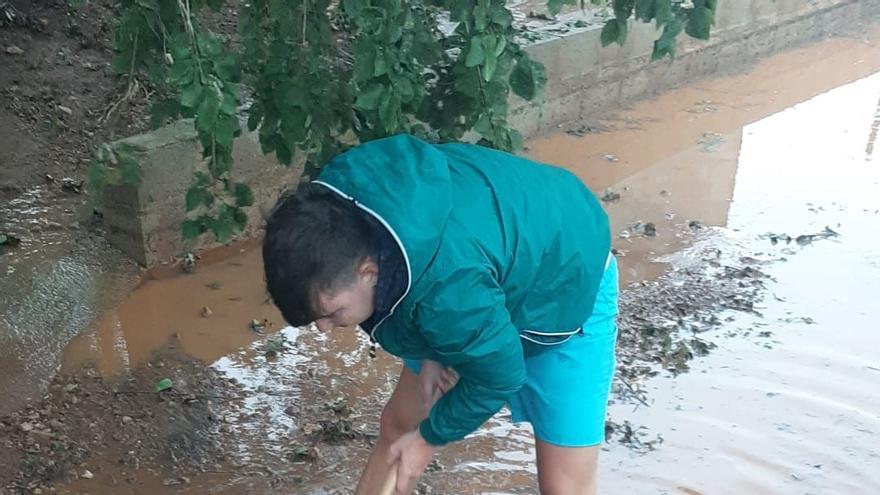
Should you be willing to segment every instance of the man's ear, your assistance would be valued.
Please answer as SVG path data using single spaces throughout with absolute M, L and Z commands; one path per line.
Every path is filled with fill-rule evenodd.
M 362 261 L 358 267 L 358 276 L 373 286 L 377 284 L 379 270 L 377 262 L 372 257 L 368 256 Z

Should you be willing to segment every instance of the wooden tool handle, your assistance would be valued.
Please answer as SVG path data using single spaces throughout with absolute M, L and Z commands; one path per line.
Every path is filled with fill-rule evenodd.
M 390 469 L 387 475 L 380 491 L 378 495 L 392 495 L 394 494 L 397 482 L 398 463 L 394 463 Z

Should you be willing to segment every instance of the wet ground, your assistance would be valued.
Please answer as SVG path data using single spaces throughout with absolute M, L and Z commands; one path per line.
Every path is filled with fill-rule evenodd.
M 607 200 L 623 274 L 620 365 L 610 408 L 609 440 L 600 465 L 604 493 L 674 494 L 765 493 L 880 493 L 880 413 L 878 337 L 872 304 L 880 290 L 880 174 L 874 143 L 880 123 L 880 36 L 865 39 L 838 39 L 769 59 L 747 75 L 707 82 L 669 93 L 602 122 L 602 134 L 581 123 L 529 144 L 532 156 L 571 168 Z M 359 332 L 341 330 L 329 335 L 283 326 L 261 287 L 259 252 L 243 245 L 203 260 L 193 275 L 156 274 L 68 346 L 48 400 L 0 423 L 8 453 L 22 446 L 28 450 L 10 492 L 107 493 L 348 493 L 374 439 L 377 416 L 400 365 L 384 353 L 371 360 Z M 465 442 L 443 450 L 421 489 L 433 493 L 535 493 L 533 453 L 529 428 L 511 425 L 502 414 Z M 169 377 L 173 388 L 158 393 L 152 387 Z

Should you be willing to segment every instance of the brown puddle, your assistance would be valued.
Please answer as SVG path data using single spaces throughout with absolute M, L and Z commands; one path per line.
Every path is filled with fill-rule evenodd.
M 601 481 L 605 493 L 671 494 L 676 493 L 880 493 L 878 437 L 880 430 L 880 398 L 876 393 L 879 342 L 871 313 L 880 282 L 880 175 L 873 149 L 880 94 L 880 38 L 875 30 L 870 43 L 840 38 L 768 59 L 747 75 L 704 82 L 639 104 L 610 123 L 608 132 L 578 137 L 562 134 L 532 141 L 530 156 L 571 168 L 599 194 L 610 187 L 623 197 L 605 205 L 611 215 L 625 283 L 655 277 L 668 266 L 686 265 L 694 242 L 776 259 L 767 269 L 774 278 L 762 316 L 736 316 L 712 338 L 720 349 L 695 363 L 693 372 L 672 379 L 662 376 L 643 384 L 650 392 L 650 407 L 613 404 L 612 417 L 631 421 L 666 441 L 646 456 L 612 443 L 603 455 Z M 379 408 L 392 389 L 400 364 L 382 353 L 376 361 L 367 357 L 364 337 L 349 330 L 325 335 L 305 329 L 281 328 L 281 318 L 265 297 L 259 251 L 254 249 L 203 265 L 195 274 L 145 282 L 128 300 L 68 347 L 63 360 L 68 371 L 90 360 L 107 376 L 148 361 L 151 351 L 170 342 L 238 382 L 249 394 L 242 403 L 230 404 L 221 414 L 252 420 L 230 422 L 230 434 L 240 443 L 236 458 L 265 465 L 275 471 L 299 477 L 297 488 L 279 487 L 280 492 L 347 493 L 369 448 L 364 444 L 326 447 L 323 463 L 288 463 L 282 455 L 302 421 L 284 411 L 346 396 L 357 413 L 352 420 L 358 428 L 374 431 Z M 502 414 L 467 441 L 444 450 L 438 457 L 443 469 L 427 476 L 439 493 L 534 493 L 534 452 L 528 427 L 511 425 Z M 61 493 L 272 493 L 247 489 L 238 480 L 207 472 L 182 487 L 166 487 L 155 474 L 145 474 L 129 484 L 112 482 L 113 459 L 106 459 L 103 476 L 66 486 Z M 267 335 L 280 330 L 293 350 L 270 362 L 264 355 L 266 337 L 250 329 L 253 320 L 268 319 Z M 763 234 L 819 234 L 828 225 L 841 237 L 774 244 Z M 723 228 L 709 242 L 690 221 Z M 646 237 L 631 226 L 636 222 L 656 224 L 657 237 Z M 312 375 L 320 387 L 299 378 Z M 201 316 L 205 305 L 212 309 L 211 317 Z M 750 338 L 727 338 L 729 332 Z

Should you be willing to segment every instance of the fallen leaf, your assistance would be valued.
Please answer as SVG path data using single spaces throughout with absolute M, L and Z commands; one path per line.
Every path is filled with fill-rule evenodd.
M 156 383 L 155 387 L 155 391 L 157 392 L 161 392 L 172 388 L 172 382 L 169 378 L 165 378 Z

